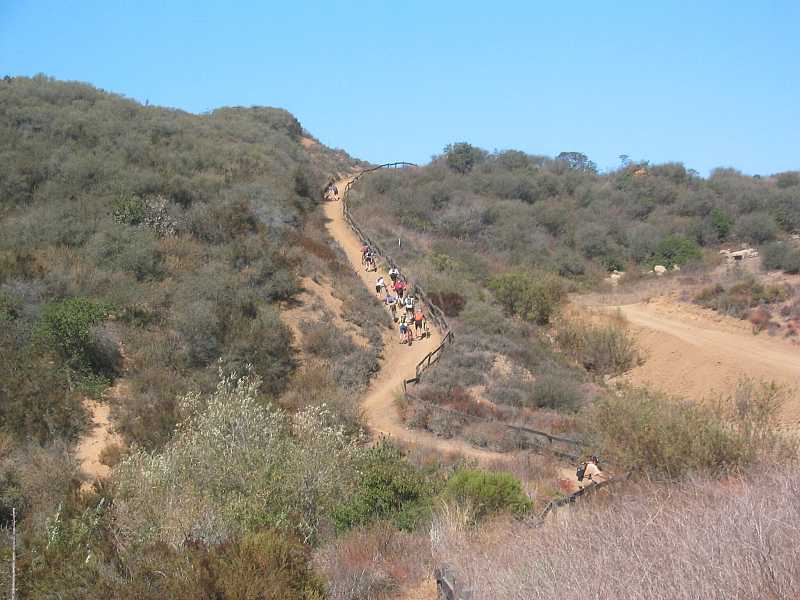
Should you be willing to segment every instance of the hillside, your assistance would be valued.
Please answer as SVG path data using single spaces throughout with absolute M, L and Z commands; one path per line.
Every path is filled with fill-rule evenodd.
M 290 113 L 279 109 L 230 107 L 199 115 L 145 105 L 85 84 L 36 77 L 0 81 L 0 586 L 9 585 L 11 508 L 17 511 L 17 581 L 19 598 L 275 598 L 288 599 L 433 598 L 432 567 L 452 558 L 479 590 L 513 595 L 497 561 L 518 567 L 498 550 L 530 527 L 549 526 L 536 515 L 577 488 L 572 453 L 600 453 L 614 474 L 644 475 L 660 488 L 626 486 L 614 529 L 627 536 L 626 522 L 658 504 L 661 491 L 697 495 L 692 485 L 721 490 L 796 455 L 795 445 L 778 433 L 776 417 L 787 391 L 768 382 L 743 380 L 714 407 L 665 396 L 653 390 L 609 385 L 641 368 L 644 358 L 625 320 L 564 309 L 570 295 L 609 290 L 608 269 L 627 269 L 626 291 L 641 278 L 632 275 L 659 262 L 701 279 L 713 269 L 719 243 L 765 243 L 765 254 L 790 268 L 794 250 L 783 239 L 798 225 L 797 178 L 791 173 L 757 180 L 722 170 L 705 180 L 677 165 L 624 164 L 616 173 L 599 174 L 585 156 L 572 152 L 553 159 L 512 151 L 492 154 L 458 143 L 423 168 L 369 172 L 345 196 L 357 221 L 446 314 L 456 341 L 404 396 L 401 385 L 443 337 L 443 330 L 404 346 L 374 281 L 388 272 L 386 260 L 367 273 L 358 256 L 362 242 L 343 216 L 344 183 L 367 164 L 320 144 Z M 697 295 L 720 312 L 734 306 L 743 315 L 766 299 L 790 305 L 789 296 L 753 281 L 738 281 Z M 603 494 L 584 510 L 613 512 L 615 494 Z M 322 191 L 332 181 L 339 184 L 339 199 L 321 202 Z M 556 527 L 543 530 L 542 544 L 558 549 Z M 484 549 L 492 572 L 471 565 Z M 621 550 L 603 568 L 623 570 Z M 721 505 L 712 498 L 693 516 Z M 766 572 L 759 567 L 749 577 L 753 583 Z M 541 551 L 526 542 L 524 556 Z
M 761 247 L 765 266 L 793 271 L 800 251 L 791 249 L 788 235 L 800 226 L 800 179 L 795 171 L 767 177 L 748 177 L 729 169 L 716 169 L 707 180 L 680 164 L 655 165 L 627 160 L 615 171 L 600 174 L 585 155 L 565 152 L 555 158 L 529 155 L 514 150 L 490 153 L 466 144 L 453 144 L 423 168 L 380 172 L 354 191 L 352 202 L 357 220 L 366 225 L 379 243 L 396 247 L 396 260 L 409 266 L 423 287 L 445 307 L 462 342 L 419 391 L 424 400 L 464 410 L 486 412 L 486 401 L 505 419 L 570 428 L 569 415 L 576 407 L 591 401 L 597 391 L 590 381 L 620 375 L 637 364 L 632 337 L 624 333 L 624 324 L 606 340 L 576 310 L 577 324 L 558 315 L 567 295 L 610 290 L 609 271 L 625 272 L 621 283 L 627 289 L 656 278 L 650 271 L 654 265 L 680 269 L 684 280 L 718 282 L 711 276 L 721 261 L 718 249 L 750 245 Z M 420 417 L 409 422 L 450 435 L 475 435 L 461 425 L 448 424 L 448 432 Z M 793 287 L 771 309 L 791 312 L 798 302 Z M 610 341 L 616 340 L 599 358 L 582 340 Z M 587 368 L 577 370 L 570 356 Z M 561 417 L 546 413 L 555 408 Z M 747 306 L 736 315 L 747 316 Z M 612 346 L 619 356 L 609 356 Z

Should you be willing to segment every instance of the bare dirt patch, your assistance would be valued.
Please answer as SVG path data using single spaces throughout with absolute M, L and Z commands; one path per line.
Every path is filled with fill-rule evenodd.
M 81 485 L 83 489 L 90 487 L 95 480 L 107 478 L 111 473 L 111 468 L 100 461 L 102 451 L 109 445 L 122 445 L 121 437 L 114 431 L 110 418 L 110 400 L 125 397 L 129 391 L 129 382 L 123 378 L 119 378 L 106 392 L 106 399 L 102 402 L 90 399 L 84 399 L 84 405 L 91 415 L 92 422 L 91 429 L 79 442 L 76 447 L 76 456 L 81 466 L 82 471 L 90 478 Z
M 797 389 L 800 384 L 800 347 L 789 340 L 769 336 L 765 333 L 754 335 L 749 323 L 669 297 L 663 297 L 646 302 L 605 308 L 619 311 L 627 320 L 645 355 L 645 362 L 619 378 L 635 385 L 647 385 L 671 394 L 698 400 L 706 399 L 731 392 L 742 375 L 791 387 L 790 399 L 784 407 L 780 416 L 785 425 L 800 426 L 800 397 Z

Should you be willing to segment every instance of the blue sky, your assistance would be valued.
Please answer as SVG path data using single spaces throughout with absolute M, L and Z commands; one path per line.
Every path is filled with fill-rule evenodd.
M 617 167 L 620 153 L 655 162 L 678 160 L 704 174 L 716 166 L 731 166 L 755 175 L 800 168 L 800 1 L 629 2 L 429 2 L 324 2 L 84 1 L 0 0 L 0 76 L 43 73 L 57 78 L 83 81 L 142 101 L 200 112 L 224 105 L 266 105 L 287 108 L 321 141 L 373 162 L 396 160 L 426 161 L 448 143 L 464 140 L 491 150 L 514 148 L 542 155 L 574 150 L 585 152 L 603 168 Z

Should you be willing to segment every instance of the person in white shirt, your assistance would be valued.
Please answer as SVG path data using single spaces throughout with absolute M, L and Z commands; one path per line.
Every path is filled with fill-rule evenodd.
M 390 293 L 386 295 L 385 300 L 384 300 L 392 316 L 395 321 L 397 320 L 396 312 L 398 299 L 396 295 Z
M 376 284 L 376 292 L 378 296 L 380 296 L 382 291 L 386 291 L 385 279 L 381 276 L 380 275 L 377 279 Z
M 405 298 L 404 303 L 405 308 L 407 313 L 409 317 L 413 317 L 414 311 L 414 298 L 410 295 Z
M 390 280 L 394 283 L 396 282 L 400 274 L 399 269 L 395 268 L 397 267 L 392 267 L 389 272 Z

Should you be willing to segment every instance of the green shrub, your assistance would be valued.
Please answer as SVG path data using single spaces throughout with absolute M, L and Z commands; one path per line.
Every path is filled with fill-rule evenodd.
M 682 235 L 671 235 L 666 237 L 657 245 L 654 258 L 650 261 L 654 264 L 659 264 L 669 268 L 675 265 L 682 265 L 688 262 L 701 258 L 701 252 L 699 246 L 693 241 Z
M 107 317 L 111 309 L 109 305 L 88 300 L 84 298 L 72 298 L 45 305 L 42 309 L 37 332 L 43 341 L 56 349 L 68 367 L 82 374 L 93 372 L 98 375 L 110 375 L 106 361 L 102 358 L 103 352 L 95 347 L 96 340 L 92 334 L 92 328 Z
M 509 313 L 541 325 L 547 324 L 552 316 L 559 308 L 566 294 L 566 289 L 564 283 L 558 276 L 547 273 L 532 273 L 520 271 L 515 271 L 500 275 L 490 280 L 489 286 L 494 293 L 497 300 Z
M 481 518 L 501 512 L 508 512 L 519 515 L 525 513 L 532 507 L 532 503 L 523 490 L 519 480 L 509 473 L 464 469 L 455 473 L 447 482 L 445 494 L 450 497 L 462 503 L 469 503 L 475 512 L 476 518 Z
M 397 528 L 409 531 L 413 530 L 419 522 L 430 515 L 431 508 L 435 487 L 432 481 L 406 461 L 401 451 L 387 442 L 382 442 L 375 447 L 365 450 L 357 460 L 355 465 L 359 478 L 356 491 L 350 498 L 335 508 L 332 519 L 338 530 L 342 531 L 378 520 L 388 520 Z
M 112 214 L 115 223 L 124 225 L 137 226 L 143 223 L 145 216 L 145 205 L 143 199 L 137 196 L 119 196 L 112 204 Z
M 734 222 L 732 218 L 724 211 L 717 207 L 712 209 L 710 215 L 711 225 L 719 241 L 725 240 L 728 236 L 733 226 Z
M 785 242 L 779 242 L 775 241 L 765 245 L 761 250 L 762 258 L 762 268 L 765 270 L 782 270 L 788 273 L 795 274 L 800 273 L 800 249 L 795 248 Z

